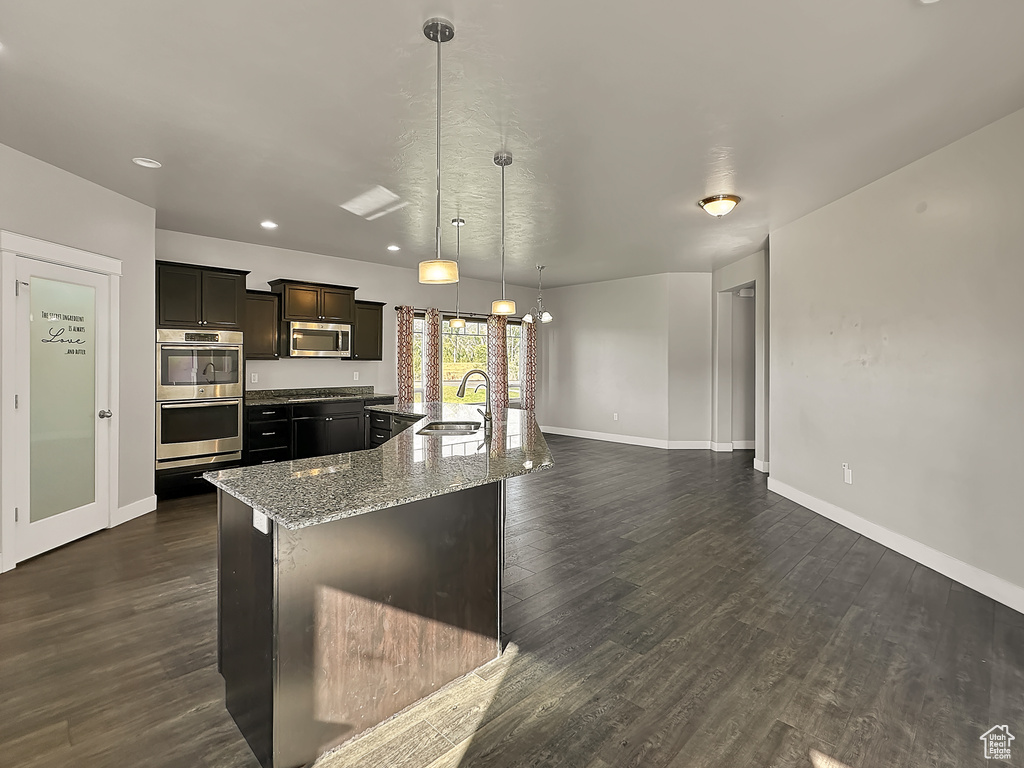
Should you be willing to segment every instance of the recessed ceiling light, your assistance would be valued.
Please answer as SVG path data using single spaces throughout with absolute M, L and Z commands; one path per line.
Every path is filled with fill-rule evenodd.
M 698 205 L 709 214 L 715 217 L 720 217 L 724 216 L 733 210 L 740 201 L 740 197 L 733 195 L 725 195 L 721 194 L 711 196 L 698 201 Z
M 142 167 L 153 169 L 162 167 L 161 163 L 155 160 L 143 157 L 137 157 L 132 159 L 132 162 Z
M 265 229 L 272 230 L 278 228 L 278 224 L 270 220 L 266 220 L 261 222 L 261 226 Z
M 392 244 L 392 245 L 387 246 L 388 251 L 393 251 L 393 252 L 401 250 L 400 246 Z

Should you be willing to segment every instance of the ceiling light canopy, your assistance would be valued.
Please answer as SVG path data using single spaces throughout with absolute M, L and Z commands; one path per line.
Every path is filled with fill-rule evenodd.
M 134 157 L 131 162 L 145 168 L 156 169 L 162 167 L 161 163 L 153 159 L 142 157 Z
M 436 217 L 435 240 L 435 258 L 419 262 L 419 282 L 425 284 L 444 284 L 459 283 L 458 263 L 454 261 L 442 259 L 441 252 L 441 221 L 440 217 L 441 205 L 441 45 L 453 39 L 455 32 L 454 27 L 449 21 L 439 18 L 433 18 L 424 23 L 423 32 L 426 37 L 437 44 L 436 125 L 436 155 L 437 159 L 436 170 Z
M 492 315 L 513 315 L 516 311 L 516 306 L 514 300 L 505 299 L 505 278 L 504 274 L 505 260 L 505 168 L 512 163 L 512 153 L 503 150 L 496 153 L 493 162 L 501 168 L 501 286 L 502 290 L 501 299 L 492 302 Z
M 701 208 L 714 217 L 723 217 L 732 211 L 740 201 L 739 197 L 735 195 L 722 194 L 711 196 L 700 200 L 698 204 Z

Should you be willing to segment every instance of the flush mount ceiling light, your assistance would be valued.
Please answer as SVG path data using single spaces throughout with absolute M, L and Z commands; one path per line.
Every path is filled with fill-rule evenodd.
M 132 162 L 144 168 L 156 169 L 162 167 L 161 163 L 153 159 L 142 157 L 137 157 L 132 159 Z
M 733 195 L 713 195 L 699 201 L 698 206 L 714 217 L 722 217 L 731 212 L 740 201 L 740 197 Z
M 538 279 L 538 291 L 537 306 L 532 308 L 523 318 L 523 322 L 534 323 L 538 318 L 541 323 L 548 323 L 553 320 L 553 316 L 544 308 L 542 300 L 542 273 L 545 265 L 538 265 L 539 276 Z
M 516 311 L 516 306 L 514 300 L 505 299 L 505 278 L 504 274 L 505 260 L 505 168 L 512 163 L 512 153 L 503 150 L 496 153 L 493 162 L 501 168 L 501 274 L 501 284 L 502 290 L 501 299 L 493 301 L 491 311 L 495 315 L 513 315 Z
M 456 283 L 456 317 L 449 320 L 449 328 L 465 328 L 467 322 L 460 315 L 460 302 L 459 304 L 460 292 L 459 283 Z M 460 262 L 460 237 L 461 229 L 465 224 L 465 220 L 457 217 L 452 219 L 451 224 L 456 227 L 457 237 L 457 247 L 456 262 Z
M 401 250 L 400 246 L 392 244 L 392 245 L 387 246 L 387 250 L 394 252 L 400 251 Z
M 278 228 L 278 224 L 270 220 L 266 220 L 261 223 L 261 227 L 268 230 L 272 230 Z
M 454 27 L 449 21 L 439 18 L 434 18 L 427 21 L 422 30 L 426 37 L 437 44 L 437 74 L 436 97 L 437 112 L 436 121 L 436 154 L 437 158 L 436 173 L 436 208 L 435 255 L 433 259 L 423 261 L 419 263 L 419 282 L 425 284 L 450 284 L 459 282 L 458 265 L 454 261 L 442 259 L 441 252 L 441 133 L 441 50 L 442 44 L 453 39 L 455 32 Z

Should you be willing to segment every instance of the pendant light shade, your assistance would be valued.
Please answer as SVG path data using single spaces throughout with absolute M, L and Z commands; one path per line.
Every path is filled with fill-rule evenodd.
M 494 163 L 501 168 L 502 185 L 501 190 L 501 204 L 502 208 L 501 219 L 501 274 L 502 294 L 501 299 L 493 301 L 491 312 L 495 315 L 513 315 L 516 311 L 515 301 L 505 298 L 505 279 L 504 275 L 505 257 L 505 168 L 512 163 L 512 154 L 507 151 L 498 151 L 494 157 Z
M 435 258 L 419 262 L 419 282 L 423 284 L 446 284 L 459 283 L 458 263 L 454 261 L 441 259 L 441 223 L 440 219 L 441 199 L 441 44 L 453 39 L 455 32 L 454 27 L 449 21 L 439 18 L 432 18 L 426 22 L 423 28 L 423 34 L 437 45 L 436 124 L 436 207 Z
M 466 324 L 465 318 L 457 317 L 455 318 L 451 318 L 448 325 L 452 328 L 465 328 Z
M 491 313 L 495 315 L 514 315 L 516 311 L 516 305 L 514 300 L 504 299 L 500 299 L 492 302 Z
M 448 284 L 457 283 L 459 279 L 458 266 L 455 261 L 438 259 L 434 259 L 419 262 L 419 283 L 424 284 Z

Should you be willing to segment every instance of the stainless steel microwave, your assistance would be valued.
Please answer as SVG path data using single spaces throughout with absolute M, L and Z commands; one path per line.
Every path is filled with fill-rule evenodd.
M 288 355 L 292 357 L 309 357 L 352 358 L 352 328 L 350 324 L 312 323 L 308 322 L 289 322 L 288 327 Z

